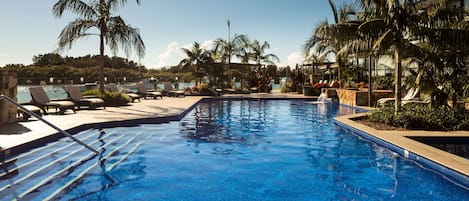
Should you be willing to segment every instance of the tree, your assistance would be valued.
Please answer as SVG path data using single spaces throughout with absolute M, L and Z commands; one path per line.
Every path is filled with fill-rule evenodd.
M 100 92 L 104 94 L 104 59 L 105 43 L 114 54 L 122 47 L 128 57 L 131 51 L 135 51 L 140 58 L 144 56 L 145 52 L 145 46 L 143 41 L 140 36 L 138 29 L 128 26 L 120 16 L 112 16 L 111 11 L 117 9 L 119 5 L 124 5 L 128 0 L 91 0 L 87 1 L 77 0 L 59 0 L 53 7 L 53 14 L 57 17 L 62 17 L 65 11 L 69 11 L 78 15 L 81 17 L 69 23 L 62 31 L 59 36 L 59 50 L 62 50 L 66 48 L 71 48 L 72 44 L 78 39 L 89 36 L 99 36 L 100 45 L 99 49 L 101 59 L 99 77 Z M 140 4 L 140 0 L 136 0 L 136 4 Z M 97 30 L 97 33 L 91 32 L 93 30 Z
M 405 56 L 405 52 L 411 52 L 415 54 L 424 51 L 418 45 L 419 41 L 433 40 L 428 35 L 435 32 L 432 30 L 428 20 L 431 19 L 431 14 L 428 14 L 428 9 L 433 8 L 438 9 L 444 1 L 440 0 L 430 1 L 426 2 L 425 8 L 419 8 L 421 1 L 413 0 L 406 0 L 402 1 L 398 0 L 360 0 L 359 3 L 366 15 L 366 21 L 361 24 L 359 28 L 359 32 L 366 36 L 369 33 L 377 34 L 375 39 L 373 40 L 372 51 L 377 52 L 390 54 L 394 56 L 395 64 L 395 109 L 395 114 L 399 113 L 401 106 L 401 99 L 402 61 Z M 423 9 L 427 9 L 427 12 L 421 12 Z
M 339 65 L 338 77 L 341 78 L 340 72 L 344 65 L 343 58 L 348 56 L 339 52 L 349 53 L 348 50 L 352 49 L 348 44 L 352 41 L 358 38 L 356 34 L 356 30 L 360 24 L 356 19 L 356 12 L 352 5 L 346 4 L 339 8 L 334 4 L 332 0 L 328 1 L 332 11 L 335 23 L 331 24 L 326 20 L 322 21 L 314 30 L 310 38 L 308 38 L 304 46 L 305 58 L 306 60 L 310 59 L 310 54 L 316 54 L 316 60 L 324 61 L 330 54 L 334 54 Z
M 58 54 L 53 53 L 49 53 L 47 54 L 35 56 L 33 58 L 33 65 L 40 66 L 56 65 L 60 65 L 65 63 L 64 59 Z
M 231 63 L 231 57 L 234 55 L 239 55 L 239 51 L 240 53 L 246 46 L 249 40 L 247 36 L 242 34 L 240 35 L 236 35 L 228 40 L 223 39 L 219 38 L 215 40 L 215 45 L 214 52 L 215 60 L 219 60 L 226 63 L 228 66 L 228 70 Z M 227 76 L 229 79 L 229 74 L 227 71 Z
M 179 64 L 180 66 L 188 68 L 189 67 L 191 72 L 192 71 L 195 75 L 195 77 L 199 78 L 203 77 L 201 75 L 200 68 L 204 66 L 207 62 L 209 58 L 211 58 L 210 54 L 205 50 L 202 48 L 198 42 L 194 42 L 194 43 L 191 49 L 182 48 L 182 51 L 186 54 L 186 58 L 182 59 Z M 198 80 L 196 80 L 196 85 L 198 85 Z
M 258 67 L 258 72 L 260 71 L 261 63 L 269 64 L 274 65 L 275 63 L 273 62 L 279 62 L 279 58 L 274 54 L 266 54 L 266 50 L 270 48 L 270 44 L 266 41 L 261 45 L 258 40 L 254 40 L 251 44 L 252 51 L 250 55 L 250 59 L 256 63 Z

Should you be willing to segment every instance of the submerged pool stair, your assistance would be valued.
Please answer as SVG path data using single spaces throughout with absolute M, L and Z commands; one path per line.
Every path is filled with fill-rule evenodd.
M 97 176 L 106 181 L 111 185 L 117 182 L 110 173 L 114 168 L 120 164 L 150 137 L 150 134 L 136 133 L 131 134 L 127 133 L 123 133 L 118 129 L 113 129 L 108 133 L 94 129 L 91 129 L 74 135 L 76 138 L 99 151 L 98 155 L 88 151 L 78 143 L 68 138 L 64 138 L 56 142 L 50 143 L 44 146 L 19 155 L 6 158 L 1 161 L 0 180 L 0 200 L 54 200 L 59 199 L 71 189 L 78 184 L 85 178 L 89 176 Z

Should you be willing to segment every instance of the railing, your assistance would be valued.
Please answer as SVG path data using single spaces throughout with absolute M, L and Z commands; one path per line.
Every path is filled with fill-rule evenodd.
M 83 146 L 89 150 L 95 153 L 95 154 L 99 154 L 99 152 L 93 148 L 81 141 L 76 138 L 67 132 L 59 128 L 50 122 L 46 120 L 37 114 L 29 110 L 9 97 L 4 95 L 0 95 L 0 100 L 6 100 L 12 104 L 22 109 L 22 111 L 23 111 L 32 116 L 33 116 L 51 127 L 55 129 L 66 136 L 70 138 L 74 141 Z

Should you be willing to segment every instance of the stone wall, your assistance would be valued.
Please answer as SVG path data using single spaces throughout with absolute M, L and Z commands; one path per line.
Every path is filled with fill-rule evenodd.
M 341 105 L 342 104 L 344 104 L 352 106 L 368 106 L 368 93 L 367 89 L 358 90 L 342 89 L 337 89 L 337 93 L 339 97 Z M 373 90 L 372 93 L 372 97 L 371 106 L 375 106 L 378 99 L 382 98 L 386 98 L 393 97 L 394 94 L 393 94 L 392 90 Z
M 7 96 L 11 98 L 16 101 L 17 101 L 17 76 L 15 73 L 11 72 L 0 71 L 0 94 L 3 95 Z M 17 107 L 13 105 L 9 102 L 1 99 L 0 104 L 0 126 L 1 124 L 12 123 L 17 123 Z

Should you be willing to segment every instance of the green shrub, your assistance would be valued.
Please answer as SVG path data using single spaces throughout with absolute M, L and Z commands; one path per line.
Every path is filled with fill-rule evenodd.
M 83 92 L 83 95 L 86 96 L 96 96 L 104 100 L 106 106 L 118 106 L 127 105 L 130 101 L 131 103 L 131 98 L 127 96 L 128 95 L 119 92 L 115 92 L 105 91 L 105 93 L 100 95 L 98 89 L 91 89 L 93 90 L 88 90 Z
M 444 106 L 431 108 L 425 105 L 413 104 L 406 104 L 398 114 L 396 117 L 394 114 L 394 109 L 393 105 L 387 105 L 371 112 L 368 118 L 370 121 L 384 123 L 389 125 L 401 127 L 409 129 L 436 130 L 469 130 L 469 112 L 454 109 Z

